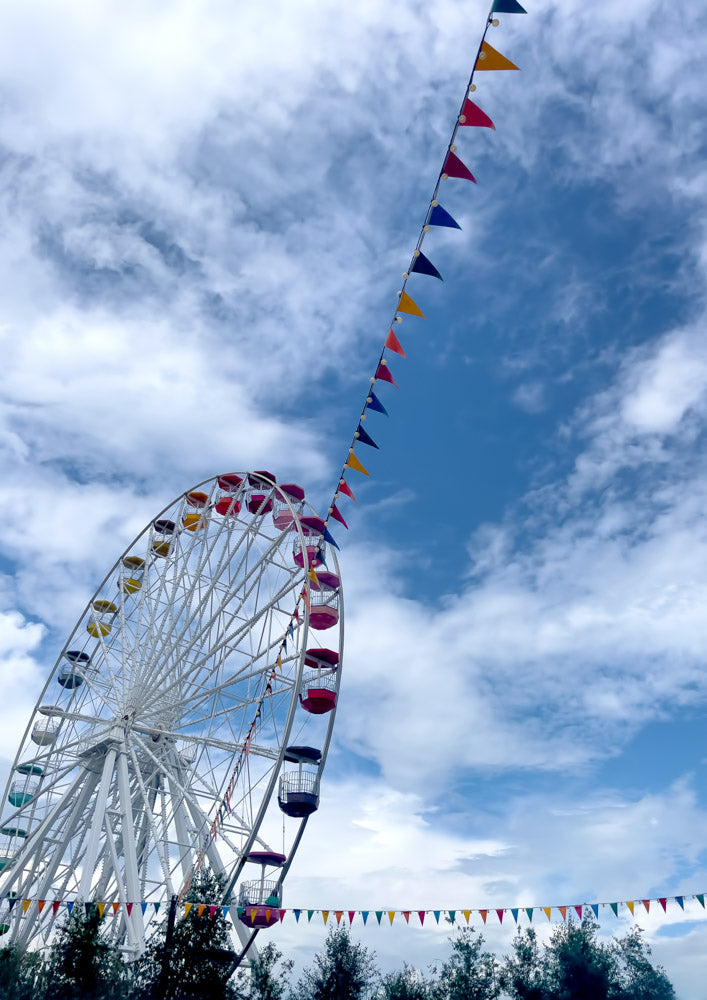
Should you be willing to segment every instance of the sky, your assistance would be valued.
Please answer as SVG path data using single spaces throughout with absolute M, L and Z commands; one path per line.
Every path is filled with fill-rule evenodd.
M 644 898 L 706 891 L 707 777 L 705 772 L 707 543 L 706 146 L 707 12 L 697 4 L 651 0 L 527 0 L 527 16 L 500 15 L 487 40 L 521 67 L 519 73 L 480 73 L 474 97 L 497 129 L 462 129 L 457 150 L 479 183 L 445 180 L 439 199 L 463 230 L 432 230 L 423 247 L 445 281 L 413 274 L 406 288 L 426 314 L 395 327 L 407 356 L 389 360 L 398 388 L 379 386 L 389 416 L 370 415 L 366 427 L 380 447 L 356 449 L 371 476 L 350 475 L 358 503 L 341 502 L 350 531 L 337 530 L 345 595 L 346 649 L 340 704 L 321 802 L 288 877 L 284 905 L 335 909 L 507 907 Z M 326 507 L 348 447 L 461 103 L 487 12 L 481 4 L 322 0 L 26 2 L 0 9 L 0 497 L 5 514 L 0 539 L 0 755 L 5 773 L 58 650 L 107 570 L 142 527 L 176 495 L 218 472 L 259 467 L 304 484 L 315 507 Z M 701 997 L 707 962 L 707 919 L 695 901 L 638 920 L 683 1000 Z M 396 927 L 357 932 L 387 969 L 405 960 L 423 968 L 445 956 L 447 930 Z M 322 944 L 325 930 L 284 924 L 272 937 L 301 966 Z M 512 931 L 488 925 L 489 946 L 504 951 Z M 602 927 L 626 931 L 627 922 L 602 913 Z

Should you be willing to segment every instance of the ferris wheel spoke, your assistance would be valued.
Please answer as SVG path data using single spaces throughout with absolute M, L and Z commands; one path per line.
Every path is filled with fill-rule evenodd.
M 133 746 L 131 744 L 130 752 L 134 773 L 142 795 L 145 813 L 157 852 L 164 877 L 170 896 L 173 892 L 168 858 L 165 854 L 165 845 L 167 841 L 167 825 L 163 818 L 163 831 L 158 830 L 153 811 L 153 807 L 157 797 L 157 783 L 151 786 L 149 796 L 143 780 L 139 763 Z M 155 771 L 156 776 L 160 773 Z

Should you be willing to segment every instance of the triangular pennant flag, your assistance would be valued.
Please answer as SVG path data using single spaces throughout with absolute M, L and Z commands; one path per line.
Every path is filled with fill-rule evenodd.
M 496 909 L 496 912 L 499 919 L 499 923 L 501 923 L 502 925 L 503 920 L 504 910 L 502 909 Z
M 326 926 L 328 920 L 329 912 L 331 911 L 327 910 L 324 910 L 322 911 L 323 921 Z
M 301 914 L 301 910 L 299 909 L 294 909 L 293 911 L 297 924 L 299 920 Z
M 106 904 L 105 902 L 98 902 L 97 907 L 100 919 L 102 920 L 105 912 Z
M 336 541 L 327 528 L 325 527 L 323 532 L 323 536 L 324 540 L 335 547 L 338 551 L 339 547 Z
M 67 905 L 67 910 L 69 914 L 71 914 L 74 906 L 74 902 L 73 901 L 69 901 L 66 905 Z
M 188 917 L 193 905 L 191 902 L 185 904 L 184 909 L 184 914 L 185 918 Z
M 335 504 L 333 504 L 330 513 L 332 517 L 340 523 L 348 530 L 348 525 Z
M 487 918 L 488 910 L 482 908 L 479 912 L 481 916 L 483 923 L 486 924 Z
M 250 911 L 251 924 L 254 925 L 256 916 L 257 916 L 257 907 L 252 907 Z
M 664 911 L 665 912 L 667 912 L 667 898 L 665 897 L 659 897 L 659 899 L 658 900 Z
M 52 912 L 55 917 L 61 905 L 61 901 L 55 899 L 52 903 Z
M 475 68 L 477 71 L 490 70 L 518 70 L 518 67 L 509 60 L 485 41 L 481 44 L 481 47 Z
M 355 910 L 349 910 L 348 913 L 349 921 L 350 925 L 352 925 L 356 912 Z
M 516 909 L 512 908 L 511 911 L 515 923 L 519 922 L 518 921 L 518 917 L 519 909 L 515 908 Z
M 84 903 L 85 913 L 87 918 L 91 915 L 93 904 L 92 902 L 86 902 Z
M 437 204 L 432 207 L 432 210 L 427 221 L 427 225 L 440 227 L 455 228 L 461 230 L 461 226 L 454 219 L 443 207 Z
M 414 272 L 438 278 L 439 280 L 443 280 L 441 274 L 426 256 L 425 254 L 419 251 L 416 256 L 410 269 L 411 273 Z
M 355 502 L 357 502 L 355 497 L 345 480 L 341 479 L 339 485 L 339 492 L 343 493 L 349 497 Z
M 311 922 L 312 917 L 314 913 L 314 910 L 308 910 L 308 922 Z
M 404 350 L 393 330 L 390 329 L 386 338 L 384 347 L 393 351 L 405 359 L 406 356 Z
M 362 921 L 363 919 L 364 926 L 366 925 L 369 913 L 369 911 L 365 910 L 367 911 L 361 911 Z
M 532 923 L 533 913 L 533 907 L 529 907 L 525 909 L 530 923 Z
M 450 910 L 446 912 L 448 912 L 448 916 L 451 923 L 454 924 L 455 922 L 456 911 L 454 910 Z
M 17 898 L 10 898 L 8 902 L 9 902 L 9 911 L 11 912 L 14 906 L 17 902 Z
M 365 444 L 379 450 L 379 447 L 362 426 L 360 422 L 359 422 L 356 433 L 356 439 L 361 443 Z
M 563 921 L 566 920 L 566 915 L 567 907 L 565 906 L 559 906 L 558 908 L 562 916 Z
M 266 908 L 265 913 L 265 921 L 267 926 L 270 922 L 271 918 L 272 910 L 271 908 Z
M 651 911 L 650 910 L 650 900 L 648 899 L 643 899 L 642 902 L 647 912 Z
M 140 906 L 141 906 L 142 913 L 143 915 L 146 913 L 147 907 L 148 906 L 147 902 L 141 902 Z
M 364 467 L 357 458 L 353 452 L 351 452 L 348 457 L 348 459 L 345 467 L 353 469 L 360 472 L 365 475 L 369 475 L 368 471 Z
M 24 913 L 26 914 L 31 904 L 31 900 L 29 899 L 23 899 L 22 904 Z
M 395 912 L 394 910 L 390 910 L 392 911 L 388 911 L 389 920 L 391 925 L 392 925 L 394 920 Z
M 433 913 L 436 923 L 439 924 L 439 920 L 441 911 L 437 910 L 436 909 Z
M 335 914 L 337 925 L 339 925 L 343 915 L 343 911 L 335 911 Z
M 153 903 L 153 905 L 155 914 L 157 914 L 159 911 L 161 903 L 157 901 Z
M 396 312 L 400 312 L 424 318 L 426 317 L 419 307 L 405 291 L 401 291 L 400 297 Z
M 495 0 L 492 9 L 492 13 L 519 13 L 524 14 L 528 12 L 515 0 Z
M 126 905 L 126 909 L 128 916 L 131 916 L 132 911 L 134 904 L 133 902 L 128 902 L 124 905 Z
M 460 125 L 467 126 L 474 126 L 487 127 L 495 130 L 495 126 L 492 120 L 475 104 L 467 98 L 459 118 Z
M 381 923 L 383 913 L 383 911 L 375 911 L 375 915 L 377 919 L 379 926 Z
M 115 915 L 118 911 L 120 904 L 119 902 L 114 902 L 110 905 L 112 905 L 113 914 Z
M 284 909 L 280 909 L 278 910 L 280 921 L 280 923 L 282 923 L 288 910 Z
M 380 401 L 371 390 L 367 399 L 367 408 L 383 414 L 388 415 L 387 411 Z
M 597 918 L 598 920 L 598 914 L 599 908 L 598 904 L 590 904 L 590 905 L 596 919 Z
M 543 911 L 544 911 L 549 922 L 551 919 L 551 907 L 543 907 Z
M 229 905 L 225 905 L 221 907 L 222 911 L 222 915 L 224 919 L 228 916 L 230 910 L 230 906 Z
M 46 901 L 44 900 L 38 900 L 38 912 L 41 913 L 45 905 Z M 102 912 L 101 915 L 102 917 Z
M 609 904 L 613 911 L 616 917 L 617 916 L 618 918 L 618 904 L 617 902 L 613 902 Z
M 684 910 L 684 897 L 682 896 L 676 896 L 675 899 L 679 906 Z
M 696 898 L 700 903 L 703 908 L 705 907 L 705 898 L 704 894 L 696 894 Z
M 405 920 L 409 925 L 410 912 L 412 911 L 402 911 Z
M 390 371 L 383 360 L 381 362 L 376 371 L 375 378 L 378 380 L 385 381 L 398 387 L 394 380 Z
M 219 907 L 216 905 L 210 905 L 209 908 L 209 915 L 211 919 L 213 919 Z
M 418 918 L 419 916 L 421 926 L 424 926 L 424 922 L 426 914 L 426 911 L 422 910 L 424 911 L 418 911 Z
M 451 177 L 461 179 L 466 179 L 476 183 L 474 176 L 462 161 L 453 152 L 449 151 L 445 159 L 442 170 L 442 179 Z
M 634 915 L 634 901 L 626 901 L 626 905 L 629 909 L 632 915 Z
M 467 925 L 469 922 L 471 911 L 469 910 L 462 910 L 463 914 L 465 918 Z
M 575 905 L 574 908 L 580 920 L 582 919 L 583 908 L 581 904 L 579 905 Z

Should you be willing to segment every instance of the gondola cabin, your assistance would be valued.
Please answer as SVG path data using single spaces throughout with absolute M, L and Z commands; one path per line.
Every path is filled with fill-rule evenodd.
M 338 682 L 337 671 L 339 660 L 338 652 L 325 648 L 307 649 L 305 656 L 305 665 L 310 667 L 310 671 L 304 675 L 301 684 L 299 697 L 300 703 L 305 710 L 311 714 L 318 715 L 325 714 L 333 710 L 337 705 Z
M 309 619 L 310 626 L 316 630 L 325 630 L 336 625 L 339 620 L 339 595 L 340 579 L 336 574 L 323 570 L 316 572 L 317 582 L 310 580 L 310 597 L 311 607 Z
M 301 512 L 305 496 L 305 491 L 300 485 L 287 483 L 280 485 L 276 490 L 274 503 L 273 520 L 275 527 L 282 531 L 294 529 L 296 522 L 297 514 Z
M 272 493 L 276 478 L 272 473 L 264 470 L 248 473 L 249 494 L 246 503 L 247 508 L 251 514 L 260 515 L 272 512 L 274 508 L 274 501 Z
M 305 556 L 307 569 L 321 565 L 325 551 L 323 537 L 325 526 L 324 522 L 320 517 L 306 515 L 300 518 L 300 524 L 304 540 L 304 550 L 298 533 L 295 537 L 293 545 L 293 559 L 296 565 L 305 568 Z
M 244 881 L 240 886 L 237 909 L 239 918 L 245 926 L 261 928 L 271 926 L 280 920 L 281 892 L 280 880 L 266 879 L 266 868 L 281 868 L 286 862 L 286 855 L 268 851 L 252 851 L 246 857 L 246 861 L 260 865 L 262 873 L 260 879 Z
M 281 810 L 288 816 L 299 818 L 311 815 L 319 807 L 319 767 L 321 760 L 321 750 L 312 747 L 295 745 L 286 747 L 284 761 L 298 765 L 297 770 L 289 769 L 281 774 L 278 787 L 278 803 Z

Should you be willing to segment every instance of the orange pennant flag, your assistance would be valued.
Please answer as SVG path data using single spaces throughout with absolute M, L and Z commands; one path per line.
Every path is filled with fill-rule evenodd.
M 120 904 L 119 902 L 113 902 L 112 905 L 113 915 L 117 914 Z M 185 917 L 186 915 L 186 907 L 185 909 Z M 187 904 L 190 905 L 192 904 Z
M 24 913 L 26 914 L 28 910 L 31 903 L 31 900 L 27 899 L 24 899 L 22 903 Z
M 410 913 L 412 911 L 402 911 L 406 923 L 409 923 Z
M 566 916 L 567 908 L 566 906 L 559 906 L 558 908 L 562 916 L 562 920 L 566 920 Z
M 326 926 L 328 920 L 329 912 L 331 911 L 327 910 L 322 910 L 323 921 Z
M 265 916 L 266 924 L 269 924 L 270 922 L 271 915 L 272 911 L 270 908 L 266 908 L 265 912 Z
M 206 904 L 199 904 L 198 907 L 198 916 L 201 917 L 205 911 L 206 907 Z
M 549 922 L 551 919 L 551 907 L 543 907 L 543 911 L 544 911 Z
M 398 339 L 392 329 L 390 329 L 385 342 L 385 347 L 395 352 L 404 358 L 406 357 L 405 353 Z
M 649 899 L 646 899 L 642 900 L 644 906 L 647 912 L 651 911 L 650 910 L 650 901 Z
M 389 920 L 391 925 L 393 924 L 395 913 L 397 911 L 388 911 Z
M 362 473 L 363 474 L 368 476 L 370 474 L 360 462 L 352 451 L 350 452 L 345 468 L 351 468 Z
M 479 911 L 482 918 L 484 924 L 486 923 L 488 910 L 484 909 L 483 909 Z
M 463 914 L 466 920 L 467 925 L 469 922 L 471 910 L 462 910 Z
M 509 60 L 485 41 L 483 41 L 475 68 L 477 71 L 490 70 L 518 70 L 518 67 Z
M 337 925 L 340 924 L 343 915 L 343 911 L 335 911 L 334 910 L 336 919 Z
M 632 915 L 634 915 L 634 902 L 632 901 L 626 901 L 626 905 L 629 909 Z
M 38 900 L 38 909 L 39 913 L 41 913 L 45 905 L 46 901 L 44 900 Z
M 407 293 L 403 291 L 400 296 L 400 300 L 396 311 L 410 314 L 422 318 L 426 318 L 424 314 L 417 305 Z

